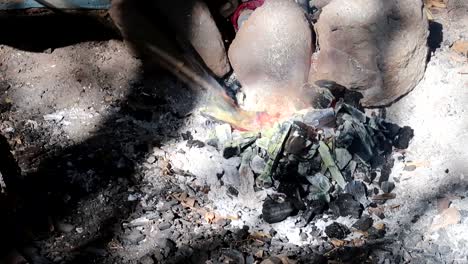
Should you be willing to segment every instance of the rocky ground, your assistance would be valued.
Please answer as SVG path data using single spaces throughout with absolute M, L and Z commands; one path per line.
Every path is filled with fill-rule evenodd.
M 260 219 L 261 202 L 271 191 L 260 190 L 245 200 L 228 187 L 231 175 L 241 163 L 240 158 L 224 159 L 218 151 L 205 143 L 216 124 L 198 113 L 205 95 L 191 89 L 167 74 L 140 62 L 129 54 L 120 40 L 110 33 L 103 40 L 85 32 L 77 40 L 45 42 L 38 38 L 28 39 L 28 43 L 3 42 L 0 46 L 0 132 L 9 142 L 22 171 L 22 177 L 13 192 L 17 206 L 11 221 L 5 221 L 1 230 L 12 230 L 3 249 L 18 260 L 24 257 L 34 263 L 256 263 L 273 256 L 281 256 L 283 263 L 294 260 L 304 263 L 322 263 L 324 255 L 332 260 L 362 263 L 466 263 L 467 257 L 468 204 L 466 198 L 467 153 L 464 148 L 468 123 L 465 103 L 468 99 L 467 59 L 450 48 L 456 40 L 467 39 L 467 15 L 458 11 L 442 9 L 434 13 L 432 53 L 424 79 L 412 92 L 385 110 L 387 118 L 401 125 L 410 125 L 416 132 L 408 151 L 395 153 L 395 163 L 390 180 L 395 183 L 396 198 L 369 212 L 379 227 L 386 226 L 387 236 L 356 248 L 340 247 L 339 241 L 327 241 L 324 231 L 331 221 L 325 220 L 317 221 L 313 226 L 299 227 L 295 216 L 279 223 L 269 224 Z M 340 217 L 338 222 L 348 226 L 355 220 Z

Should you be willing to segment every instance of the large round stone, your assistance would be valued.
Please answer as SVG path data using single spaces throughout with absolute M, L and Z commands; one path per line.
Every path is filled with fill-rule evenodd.
M 322 79 L 332 80 L 351 89 L 361 92 L 364 97 L 362 101 L 364 106 L 381 106 L 388 105 L 414 88 L 422 78 L 424 74 L 428 50 L 427 46 L 428 28 L 428 23 L 421 0 L 334 0 L 324 7 L 316 25 L 316 31 L 318 35 L 320 51 L 312 66 L 309 78 L 311 82 Z
M 228 54 L 232 67 L 243 87 L 246 97 L 244 107 L 250 110 L 263 110 L 271 113 L 276 112 L 293 111 L 294 100 L 298 99 L 301 86 L 306 83 L 310 66 L 310 60 L 313 49 L 311 29 L 303 11 L 294 1 L 286 0 L 267 0 L 260 8 L 256 9 L 240 29 L 229 49 Z

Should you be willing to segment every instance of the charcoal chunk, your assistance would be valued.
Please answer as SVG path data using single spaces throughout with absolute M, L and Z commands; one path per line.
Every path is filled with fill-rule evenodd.
M 360 203 L 354 199 L 353 195 L 348 193 L 341 193 L 335 200 L 330 203 L 330 208 L 334 215 L 339 216 L 350 216 L 355 218 L 359 218 L 362 212 L 362 207 Z
M 336 148 L 335 151 L 335 156 L 337 165 L 340 170 L 343 170 L 348 164 L 351 161 L 352 157 L 352 156 L 346 149 L 342 148 Z
M 401 128 L 393 143 L 394 147 L 400 149 L 404 149 L 408 148 L 410 140 L 412 139 L 414 135 L 414 130 L 410 127 L 406 126 L 402 128 Z
M 295 209 L 293 204 L 291 201 L 287 200 L 283 202 L 278 202 L 271 199 L 269 199 L 264 202 L 262 210 L 263 219 L 268 223 L 274 223 L 281 222 L 294 213 Z
M 302 226 L 306 226 L 314 217 L 323 213 L 327 207 L 327 203 L 325 201 L 321 200 L 312 200 L 306 204 L 306 209 L 303 213 L 302 215 L 302 219 L 303 223 Z
M 333 108 L 327 108 L 325 109 L 316 109 L 309 111 L 304 115 L 303 120 L 304 124 L 305 124 L 312 127 L 319 128 L 330 127 L 334 127 L 336 126 L 336 122 L 335 114 Z
M 226 159 L 228 159 L 232 157 L 237 156 L 239 155 L 241 150 L 240 149 L 238 146 L 228 145 L 224 147 L 223 152 L 223 157 Z
M 384 237 L 386 233 L 385 229 L 378 229 L 374 227 L 372 227 L 368 229 L 368 238 L 371 239 L 379 239 Z
M 199 140 L 188 140 L 187 143 L 187 147 L 191 148 L 195 147 L 196 148 L 201 148 L 205 146 L 205 143 Z
M 345 191 L 345 192 L 353 195 L 354 199 L 362 204 L 366 204 L 367 200 L 367 188 L 363 182 L 354 180 L 346 184 Z
M 371 217 L 367 216 L 364 216 L 359 219 L 359 220 L 354 223 L 352 227 L 358 230 L 365 231 L 367 231 L 373 224 L 373 220 Z
M 350 232 L 348 228 L 340 223 L 335 222 L 325 228 L 325 233 L 328 237 L 333 238 L 342 239 L 346 237 Z

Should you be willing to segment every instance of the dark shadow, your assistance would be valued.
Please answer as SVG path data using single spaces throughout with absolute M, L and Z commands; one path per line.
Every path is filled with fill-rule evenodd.
M 121 38 L 104 13 L 92 12 L 85 13 L 83 12 L 67 13 L 49 13 L 36 15 L 16 13 L 4 12 L 0 14 L 0 23 L 2 26 L 0 30 L 0 44 L 7 45 L 22 50 L 36 52 L 42 52 L 48 49 L 53 49 L 88 41 L 101 41 Z
M 89 221 L 94 223 L 92 227 L 83 226 L 85 235 L 76 235 L 70 239 L 79 247 L 69 253 L 82 263 L 80 255 L 89 255 L 86 245 L 98 245 L 104 248 L 120 231 L 122 222 L 134 211 L 136 203 L 128 200 L 128 189 L 140 184 L 141 179 L 136 168 L 154 146 L 161 146 L 166 139 L 179 136 L 179 128 L 183 123 L 182 117 L 191 111 L 198 97 L 196 93 L 167 72 L 157 67 L 158 62 L 149 56 L 142 61 L 144 72 L 128 83 L 126 98 L 115 103 L 121 110 L 108 117 L 101 123 L 92 136 L 78 144 L 44 153 L 39 157 L 40 163 L 37 170 L 25 174 L 23 179 L 18 171 L 13 175 L 9 175 L 13 167 L 4 163 L 4 153 L 10 153 L 7 143 L 0 138 L 2 174 L 13 180 L 7 182 L 8 189 L 17 199 L 17 203 L 6 202 L 1 204 L 0 210 L 15 213 L 10 217 L 1 217 L 1 227 L 9 232 L 1 232 L 0 245 L 3 252 L 15 248 L 20 251 L 27 247 L 31 247 L 34 240 L 49 241 L 58 235 L 55 223 L 64 219 L 85 225 Z M 8 45 L 22 50 L 36 52 L 62 47 L 88 41 L 119 39 L 120 35 L 107 22 L 98 17 L 81 14 L 53 14 L 30 16 L 0 15 L 0 24 L 9 26 L 0 29 L 0 44 Z M 169 94 L 179 94 L 181 110 L 165 99 Z M 95 207 L 101 196 L 112 202 L 99 207 Z M 35 258 L 27 252 L 21 252 L 33 263 Z M 171 119 L 171 126 L 167 125 L 161 115 Z M 139 126 L 134 122 L 145 122 L 148 126 Z M 8 108 L 2 110 L 2 114 L 8 115 Z M 7 160 L 13 164 L 18 168 L 15 161 Z M 43 256 L 55 261 L 52 256 Z M 88 63 L 93 64 L 91 55 Z M 133 18 L 127 17 L 126 23 Z
M 429 32 L 428 43 L 429 51 L 430 53 L 434 52 L 439 48 L 441 47 L 441 43 L 443 42 L 443 25 L 437 22 L 433 21 L 429 21 Z

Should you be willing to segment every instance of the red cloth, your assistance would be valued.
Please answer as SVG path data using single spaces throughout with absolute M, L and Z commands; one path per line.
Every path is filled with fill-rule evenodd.
M 242 11 L 246 9 L 253 10 L 263 5 L 265 0 L 253 0 L 251 1 L 245 2 L 238 6 L 234 13 L 231 17 L 231 22 L 233 25 L 236 31 L 238 30 L 238 26 L 237 22 L 240 15 Z

